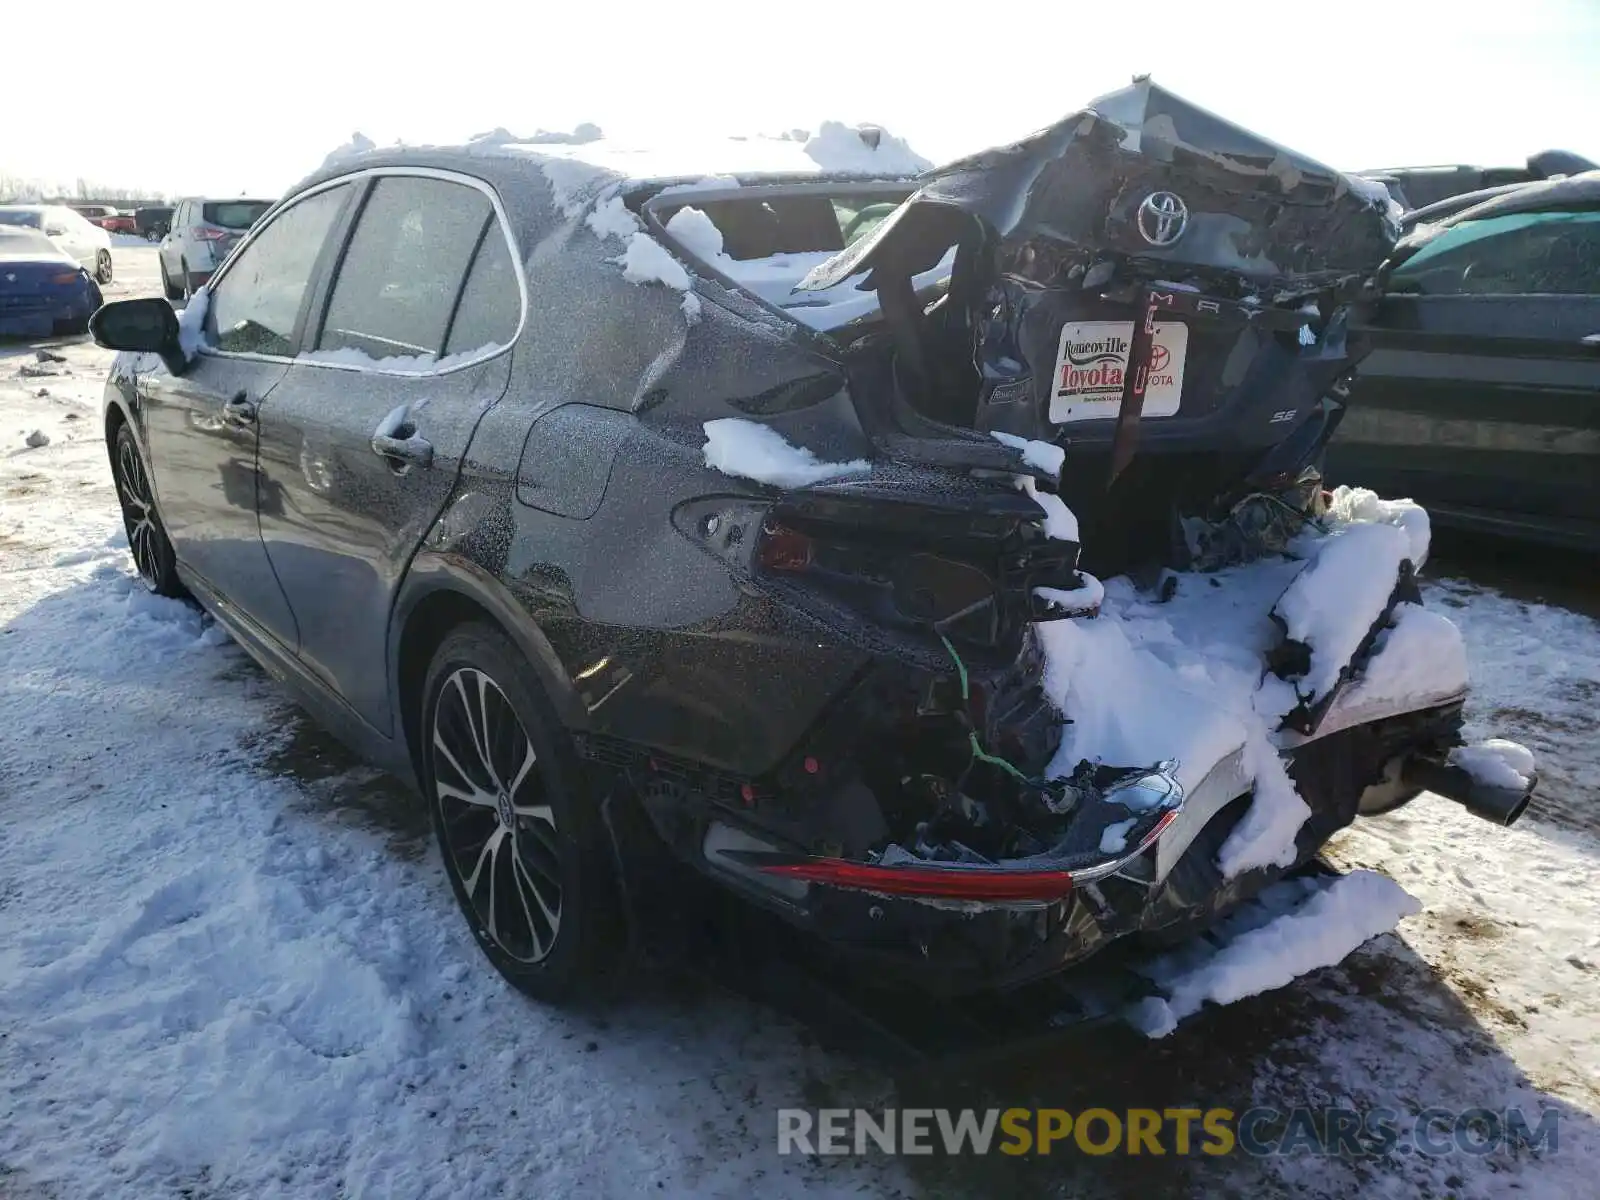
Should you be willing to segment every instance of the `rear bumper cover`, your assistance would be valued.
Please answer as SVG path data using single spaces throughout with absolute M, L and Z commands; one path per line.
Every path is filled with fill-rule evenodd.
M 1251 802 L 1238 754 L 1222 761 L 1199 786 L 1162 811 L 1153 812 L 1126 849 L 1058 872 L 1056 896 L 1039 869 L 981 870 L 908 865 L 832 884 L 802 865 L 833 861 L 749 849 L 727 838 L 704 861 L 713 875 L 813 933 L 855 969 L 883 982 L 948 995 L 1015 987 L 1078 964 L 1123 937 L 1140 936 L 1160 942 L 1181 939 L 1209 925 L 1278 879 L 1310 862 L 1332 834 L 1353 821 L 1364 793 L 1396 758 L 1452 744 L 1459 738 L 1460 702 L 1337 731 L 1291 750 L 1291 772 L 1312 813 L 1298 834 L 1294 863 L 1224 878 L 1216 865 L 1218 851 Z M 902 887 L 917 887 L 929 874 L 988 876 L 992 894 L 981 900 L 899 894 Z M 1027 895 L 1005 899 L 1006 876 Z M 760 872 L 781 883 L 781 894 L 760 880 Z

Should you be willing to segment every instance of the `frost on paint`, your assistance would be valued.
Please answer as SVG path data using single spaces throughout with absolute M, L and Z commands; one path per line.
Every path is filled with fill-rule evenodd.
M 1128 1013 L 1129 1022 L 1152 1039 L 1166 1036 L 1206 1003 L 1225 1004 L 1282 987 L 1313 970 L 1335 965 L 1372 937 L 1393 930 L 1401 918 L 1420 912 L 1420 903 L 1386 875 L 1359 869 L 1328 883 L 1290 880 L 1263 891 L 1257 910 L 1280 910 L 1263 924 L 1249 927 L 1257 912 L 1244 913 L 1213 928 L 1212 938 L 1223 943 L 1213 954 L 1209 940 L 1196 939 L 1171 956 L 1142 968 L 1162 995 L 1146 998 Z M 1294 904 L 1298 893 L 1307 893 L 1301 903 Z
M 1527 788 L 1537 773 L 1534 754 L 1526 747 L 1508 739 L 1492 738 L 1477 744 L 1453 748 L 1448 761 L 1466 771 L 1476 782 L 1489 786 L 1521 790 Z
M 871 464 L 865 460 L 834 463 L 822 461 L 809 449 L 792 445 L 780 433 L 766 425 L 738 418 L 726 418 L 705 422 L 703 427 L 707 438 L 704 451 L 706 465 L 724 473 L 779 487 L 799 487 L 871 471 Z

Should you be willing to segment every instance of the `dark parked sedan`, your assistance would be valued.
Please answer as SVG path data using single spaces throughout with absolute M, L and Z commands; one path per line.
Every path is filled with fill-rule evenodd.
M 87 328 L 89 318 L 101 302 L 101 291 L 94 280 L 80 264 L 39 233 L 25 228 L 0 225 L 0 336 L 50 336 L 54 334 L 81 333 Z
M 1357 483 L 1422 501 L 1438 523 L 1551 544 L 1600 549 L 1600 171 L 1565 180 L 1531 184 L 1495 196 L 1413 233 L 1398 249 L 1386 273 L 1386 292 L 1368 331 L 1375 349 L 1362 364 L 1342 423 L 1328 450 L 1327 471 L 1332 482 Z
M 1140 81 L 1021 143 L 920 177 L 874 158 L 882 137 L 843 147 L 874 176 L 822 176 L 794 141 L 759 148 L 813 168 L 809 178 L 719 175 L 720 163 L 639 179 L 634 155 L 584 164 L 545 144 L 373 151 L 327 165 L 264 215 L 178 318 L 159 298 L 109 304 L 94 320 L 100 342 L 124 351 L 107 382 L 106 431 L 134 561 L 152 590 L 195 596 L 335 732 L 422 790 L 458 902 L 487 957 L 519 988 L 556 998 L 591 984 L 625 923 L 642 945 L 698 879 L 791 923 L 872 976 L 952 992 L 1002 988 L 1062 972 L 1120 938 L 1201 927 L 1312 857 L 1359 810 L 1405 803 L 1426 785 L 1506 824 L 1527 805 L 1531 774 L 1477 782 L 1447 760 L 1460 742 L 1463 676 L 1337 708 L 1416 595 L 1414 538 L 1396 524 L 1379 531 L 1388 550 L 1356 636 L 1312 653 L 1309 643 L 1236 647 L 1284 683 L 1281 751 L 1305 800 L 1266 857 L 1226 873 L 1217 856 L 1253 810 L 1248 746 L 1224 739 L 1187 765 L 1129 750 L 1050 774 L 1063 723 L 1046 694 L 1038 623 L 1094 616 L 1104 594 L 1077 557 L 1164 562 L 1175 518 L 1187 514 L 1185 552 L 1225 560 L 1326 514 L 1313 466 L 1338 405 L 1324 395 L 1352 366 L 1347 314 L 1396 236 L 1385 197 Z M 1083 532 L 1058 495 L 1076 487 Z

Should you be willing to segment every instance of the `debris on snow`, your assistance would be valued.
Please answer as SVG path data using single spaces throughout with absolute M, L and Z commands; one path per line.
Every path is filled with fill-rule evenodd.
M 1338 964 L 1366 940 L 1394 929 L 1400 919 L 1421 911 L 1420 903 L 1385 874 L 1359 869 L 1328 883 L 1310 882 L 1311 896 L 1262 924 L 1231 937 L 1226 920 L 1213 931 L 1225 944 L 1210 957 L 1197 963 L 1190 958 L 1207 950 L 1200 938 L 1148 968 L 1153 981 L 1165 997 L 1147 997 L 1128 1012 L 1129 1022 L 1152 1039 L 1169 1035 L 1182 1019 L 1199 1011 L 1206 1002 L 1223 1004 L 1282 987 L 1310 971 Z M 1297 882 L 1276 885 L 1262 894 L 1261 902 L 1268 907 L 1299 890 Z
M 1535 756 L 1528 748 L 1516 742 L 1499 738 L 1492 738 L 1474 745 L 1454 747 L 1449 756 L 1450 764 L 1460 767 L 1478 783 L 1493 787 L 1514 788 L 1526 788 L 1536 774 Z
M 34 354 L 36 361 L 43 363 L 65 363 L 67 360 L 65 356 L 45 348 L 36 348 Z
M 1059 480 L 1065 457 L 1065 447 L 1038 440 L 1032 440 L 1008 433 L 993 431 L 992 436 L 1006 446 L 1020 450 L 1025 464 L 1046 471 Z
M 39 448 L 48 445 L 51 440 L 49 436 L 40 430 L 35 429 L 25 437 L 25 444 L 30 448 Z
M 870 471 L 872 465 L 866 460 L 832 463 L 822 461 L 809 449 L 792 445 L 780 433 L 768 426 L 740 418 L 724 418 L 705 422 L 703 427 L 707 438 L 704 451 L 706 465 L 724 473 L 779 487 L 799 487 Z

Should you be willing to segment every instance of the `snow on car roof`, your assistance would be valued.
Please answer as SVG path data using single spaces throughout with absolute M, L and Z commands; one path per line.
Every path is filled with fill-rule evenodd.
M 814 133 L 796 129 L 777 135 L 723 136 L 692 134 L 643 144 L 608 138 L 594 124 L 581 124 L 572 133 L 541 132 L 522 138 L 501 127 L 457 145 L 379 147 L 359 133 L 324 159 L 323 168 L 354 166 L 363 155 L 425 150 L 527 158 L 540 163 L 560 198 L 579 192 L 592 192 L 594 184 L 623 180 L 644 181 L 714 179 L 730 184 L 736 176 L 850 176 L 876 178 L 908 178 L 931 168 L 931 162 L 915 153 L 905 141 L 876 126 L 854 126 L 826 120 Z

